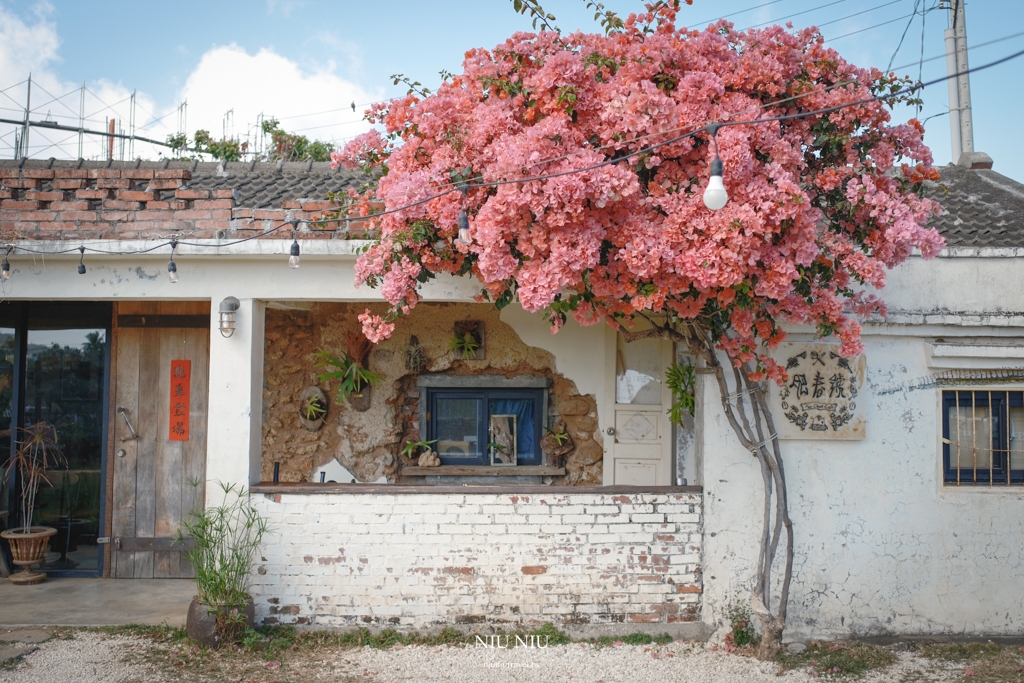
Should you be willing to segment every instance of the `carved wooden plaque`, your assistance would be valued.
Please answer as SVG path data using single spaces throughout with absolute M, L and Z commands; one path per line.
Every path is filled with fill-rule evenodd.
M 865 380 L 866 360 L 863 354 L 853 358 L 844 358 L 838 354 L 839 345 L 824 343 L 783 343 L 772 355 L 786 370 L 788 378 L 783 386 L 771 385 L 772 408 L 779 437 L 785 439 L 858 440 L 866 438 L 866 420 L 862 392 Z

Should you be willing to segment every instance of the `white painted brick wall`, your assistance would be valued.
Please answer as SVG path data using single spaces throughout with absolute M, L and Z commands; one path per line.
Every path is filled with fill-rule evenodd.
M 665 623 L 698 621 L 701 604 L 701 534 L 702 500 L 700 494 L 664 493 L 558 493 L 549 494 L 447 493 L 377 494 L 347 493 L 313 494 L 253 494 L 254 503 L 274 531 L 263 547 L 251 585 L 259 619 L 268 623 L 305 624 L 325 626 L 391 625 L 421 628 L 444 624 L 529 624 L 549 621 L 559 624 Z

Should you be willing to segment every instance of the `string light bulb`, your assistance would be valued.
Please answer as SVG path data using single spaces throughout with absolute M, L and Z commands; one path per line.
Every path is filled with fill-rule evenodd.
M 176 264 L 173 258 L 174 252 L 178 244 L 176 240 L 172 240 L 171 243 L 172 252 L 167 266 L 169 281 L 173 284 L 178 282 L 178 276 Z
M 468 214 L 463 210 L 458 213 L 458 224 L 459 228 L 457 241 L 461 244 L 467 246 L 472 243 L 472 239 L 469 228 Z
M 728 195 L 723 180 L 723 164 L 718 154 L 717 135 L 718 125 L 708 127 L 714 148 L 715 156 L 710 165 L 710 175 L 708 184 L 703 194 L 703 202 L 708 209 L 715 211 L 722 209 L 728 201 Z
M 13 251 L 14 247 L 8 244 L 7 248 L 2 265 L 0 268 L 0 277 L 3 281 L 7 281 L 10 276 L 10 264 L 8 259 L 8 255 Z
M 288 262 L 289 267 L 293 269 L 298 269 L 300 266 L 300 247 L 296 239 L 293 238 L 293 242 L 290 248 L 290 254 Z
M 87 270 L 84 264 L 84 257 L 85 249 L 84 245 L 79 247 L 80 255 L 80 262 L 78 265 L 78 274 L 82 275 L 86 274 Z

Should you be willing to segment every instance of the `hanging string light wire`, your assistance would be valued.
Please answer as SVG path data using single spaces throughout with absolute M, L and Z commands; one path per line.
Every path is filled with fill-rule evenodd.
M 920 82 L 896 92 L 875 96 L 820 109 L 766 118 L 713 122 L 614 158 L 588 166 L 574 169 L 513 179 L 505 179 L 471 183 L 467 187 L 495 187 L 503 185 L 538 181 L 595 170 L 633 158 L 687 138 L 717 130 L 723 127 L 772 123 L 824 115 L 847 108 L 908 94 L 968 74 L 988 69 L 1020 57 L 1024 54 L 1024 49 L 990 62 L 925 82 Z M 83 246 L 57 250 L 40 250 L 18 245 L 8 244 L 8 255 L 15 251 L 45 255 L 59 255 L 81 250 L 108 255 L 135 255 L 149 253 L 167 246 L 172 246 L 172 257 L 168 264 L 168 273 L 175 272 L 172 281 L 177 281 L 176 268 L 172 271 L 174 249 L 179 245 L 201 248 L 218 249 L 239 244 L 264 237 L 290 225 L 297 225 L 298 220 L 290 220 L 258 233 L 232 241 L 217 244 L 183 241 L 173 239 L 142 249 L 118 251 Z M 360 216 L 345 216 L 316 220 L 302 220 L 308 224 L 346 223 L 358 222 L 398 213 L 414 208 L 461 190 L 458 185 L 413 202 L 390 209 Z M 781 101 L 796 99 L 799 95 Z M 651 135 L 664 135 L 665 131 Z

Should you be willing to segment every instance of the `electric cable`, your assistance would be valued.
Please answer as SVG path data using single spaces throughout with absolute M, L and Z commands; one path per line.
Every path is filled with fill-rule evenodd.
M 469 188 L 488 187 L 539 181 L 594 170 L 620 162 L 678 141 L 705 132 L 713 134 L 722 127 L 780 122 L 823 115 L 851 107 L 900 96 L 967 74 L 988 69 L 1024 55 L 1024 49 L 988 63 L 923 83 L 918 83 L 899 91 L 885 95 L 878 95 L 821 109 L 760 119 L 716 122 L 621 156 L 582 168 L 523 178 L 489 181 L 468 184 Z M 180 241 L 173 239 L 146 249 L 126 251 L 115 251 L 84 247 L 86 251 L 114 255 L 131 255 L 145 253 L 176 244 L 205 248 L 221 248 L 253 240 L 299 222 L 310 224 L 351 222 L 360 221 L 397 213 L 429 202 L 460 190 L 457 186 L 449 189 L 398 207 L 363 216 L 312 220 L 289 220 L 269 229 L 247 237 L 217 245 Z M 21 246 L 7 245 L 28 253 L 53 255 L 78 251 L 83 247 L 77 247 L 61 250 L 35 250 Z

